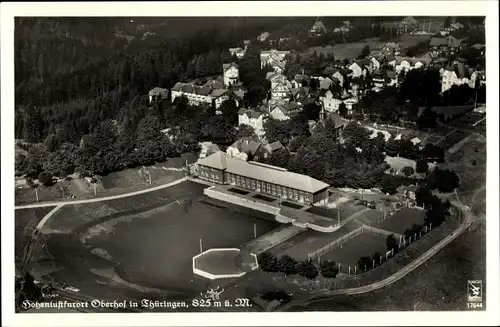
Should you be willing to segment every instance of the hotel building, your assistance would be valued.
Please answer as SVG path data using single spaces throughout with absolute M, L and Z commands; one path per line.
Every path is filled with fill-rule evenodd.
M 233 185 L 245 189 L 303 204 L 311 205 L 318 203 L 325 203 L 328 199 L 328 189 L 329 185 L 325 183 L 308 176 L 290 172 L 283 168 L 267 165 L 252 161 L 250 162 L 228 156 L 225 152 L 219 151 L 206 158 L 198 160 L 198 172 L 199 178 L 215 183 Z

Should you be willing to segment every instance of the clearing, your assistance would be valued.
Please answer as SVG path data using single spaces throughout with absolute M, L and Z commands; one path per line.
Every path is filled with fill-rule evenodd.
M 340 60 L 354 58 L 358 56 L 365 45 L 369 45 L 371 50 L 379 50 L 384 45 L 388 43 L 387 41 L 382 42 L 377 38 L 370 38 L 360 42 L 335 44 L 334 46 L 312 47 L 301 53 L 303 55 L 316 51 L 317 54 L 323 53 L 326 55 L 330 53 L 333 53 L 336 59 Z M 426 40 L 430 40 L 430 35 L 403 35 L 400 41 L 396 42 L 401 46 L 402 54 L 408 48 L 415 45 L 420 42 Z

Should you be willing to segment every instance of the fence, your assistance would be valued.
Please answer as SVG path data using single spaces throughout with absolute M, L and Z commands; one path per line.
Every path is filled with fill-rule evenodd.
M 363 266 L 355 265 L 354 267 L 345 265 L 338 263 L 339 272 L 351 275 L 357 275 L 365 273 L 381 265 L 388 260 L 393 257 L 399 252 L 410 245 L 415 241 L 428 234 L 432 229 L 432 225 L 428 226 L 430 227 L 425 226 L 422 232 L 414 234 L 406 239 L 403 235 L 400 235 L 400 242 L 397 248 L 386 252 L 378 258 L 374 258 L 373 256 L 368 256 L 371 262 L 369 264 L 368 262 Z M 366 231 L 370 231 L 363 227 L 357 230 Z
M 363 227 L 360 227 L 335 240 L 335 241 L 329 243 L 317 250 L 313 252 L 308 254 L 308 258 L 310 259 L 314 259 L 328 252 L 333 248 L 339 245 L 344 243 L 348 240 L 362 233 L 363 231 Z
M 387 230 L 375 227 L 368 225 L 363 225 L 364 230 L 370 233 L 372 233 L 378 235 L 385 236 L 394 235 L 396 239 L 400 239 L 401 242 L 402 238 L 402 235 L 397 233 L 392 232 Z

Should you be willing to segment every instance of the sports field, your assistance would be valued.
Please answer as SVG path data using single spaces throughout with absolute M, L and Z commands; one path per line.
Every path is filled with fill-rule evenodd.
M 295 236 L 271 249 L 270 252 L 277 256 L 288 255 L 298 260 L 302 260 L 307 259 L 309 254 L 345 235 L 358 227 L 358 226 L 354 224 L 352 225 L 348 224 L 343 226 L 337 231 L 330 233 L 317 232 L 309 229 L 296 236 Z
M 425 216 L 425 211 L 421 210 L 409 208 L 403 208 L 394 214 L 389 217 L 375 227 L 381 228 L 395 233 L 403 234 L 405 230 L 411 228 L 413 224 L 423 225 Z
M 91 227 L 82 235 L 82 239 L 93 252 L 119 265 L 121 270 L 131 281 L 140 284 L 165 288 L 174 287 L 178 289 L 193 290 L 200 290 L 205 288 L 210 281 L 194 275 L 192 271 L 192 257 L 200 253 L 200 238 L 203 250 L 211 248 L 237 248 L 254 238 L 254 224 L 256 224 L 257 237 L 275 228 L 277 224 L 269 220 L 264 220 L 225 209 L 218 208 L 196 201 L 189 202 L 181 200 L 172 202 L 165 201 L 163 206 L 148 211 L 142 210 L 128 215 L 124 214 L 114 219 L 99 223 Z
M 362 233 L 348 240 L 341 245 L 334 248 L 321 256 L 321 260 L 332 260 L 341 264 L 341 266 L 347 267 L 351 266 L 353 270 L 357 263 L 360 257 L 365 256 L 371 256 L 373 253 L 378 252 L 382 255 L 386 252 L 386 241 L 385 237 L 366 232 L 362 232 Z

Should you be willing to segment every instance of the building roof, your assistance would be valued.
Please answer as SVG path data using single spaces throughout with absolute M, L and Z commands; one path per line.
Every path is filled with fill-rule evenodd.
M 211 87 L 207 86 L 201 86 L 203 87 L 199 87 L 196 91 L 196 93 L 200 95 L 204 95 L 206 96 L 212 93 L 213 89 Z
M 382 50 L 386 48 L 389 48 L 394 50 L 398 50 L 400 49 L 400 45 L 394 42 L 389 42 L 387 43 L 381 47 Z
M 311 193 L 315 193 L 329 187 L 329 185 L 325 183 L 308 176 L 290 172 L 281 168 L 268 165 L 265 165 L 254 162 L 248 162 L 241 160 L 231 158 L 227 158 L 227 165 L 226 172 L 254 179 L 299 190 Z
M 327 77 L 323 79 L 319 82 L 320 86 L 320 89 L 326 89 L 330 88 L 333 83 L 333 80 L 328 77 Z
M 213 98 L 217 98 L 229 92 L 228 91 L 228 90 L 221 88 L 219 89 L 213 89 L 211 93 L 210 94 Z
M 285 103 L 283 106 L 285 109 L 286 110 L 290 112 L 291 111 L 295 111 L 299 109 L 300 109 L 300 107 L 297 103 L 293 102 L 287 102 L 289 103 Z
M 250 137 L 246 137 L 241 139 L 240 139 L 235 142 L 231 145 L 232 148 L 236 148 L 239 152 L 243 152 L 247 154 L 247 155 L 251 155 L 253 156 L 262 145 L 263 144 Z
M 397 73 L 396 72 L 391 70 L 387 70 L 386 73 L 387 77 L 391 79 L 393 79 L 397 77 Z
M 214 80 L 210 80 L 205 83 L 204 86 L 207 86 L 213 88 L 214 90 L 217 89 L 224 89 L 224 83 L 221 81 L 216 79 Z
M 226 169 L 227 165 L 227 157 L 226 153 L 221 151 L 218 151 L 205 158 L 201 159 L 200 158 L 197 162 L 198 164 L 222 170 Z
M 428 45 L 433 46 L 441 46 L 458 47 L 462 42 L 462 41 L 450 35 L 450 36 L 440 38 L 438 37 L 433 37 Z
M 251 118 L 256 119 L 265 114 L 265 112 L 261 110 L 249 109 L 243 109 L 243 108 L 238 111 L 239 116 L 240 115 L 247 115 L 248 118 Z
M 234 68 L 238 69 L 238 64 L 237 64 L 233 62 L 229 63 L 224 63 L 223 66 L 223 70 L 225 71 L 230 68 L 232 67 L 236 67 Z
M 271 151 L 275 151 L 279 149 L 283 148 L 283 146 L 280 141 L 275 141 L 275 142 L 268 144 L 268 145 L 271 150 Z
M 322 31 L 324 32 L 326 31 L 326 27 L 324 25 L 322 21 L 318 20 L 313 24 L 313 25 L 311 29 L 312 30 Z
M 477 43 L 473 45 L 472 46 L 472 47 L 479 50 L 485 48 L 485 46 L 486 45 Z
M 408 16 L 406 17 L 402 20 L 402 24 L 407 25 L 416 25 L 418 24 L 417 20 L 413 17 L 412 16 Z
M 153 88 L 153 89 L 149 91 L 149 95 L 153 95 L 165 93 L 167 92 L 167 89 L 158 87 L 157 87 Z
M 333 121 L 334 123 L 335 128 L 338 128 L 343 126 L 347 124 L 347 121 L 344 120 L 335 112 L 331 113 L 327 116 L 327 117 Z
M 330 75 L 331 75 L 337 72 L 338 70 L 337 68 L 331 67 L 329 66 L 324 69 L 323 74 Z
M 177 82 L 171 90 L 174 91 L 181 91 L 182 89 L 185 84 L 180 82 Z

